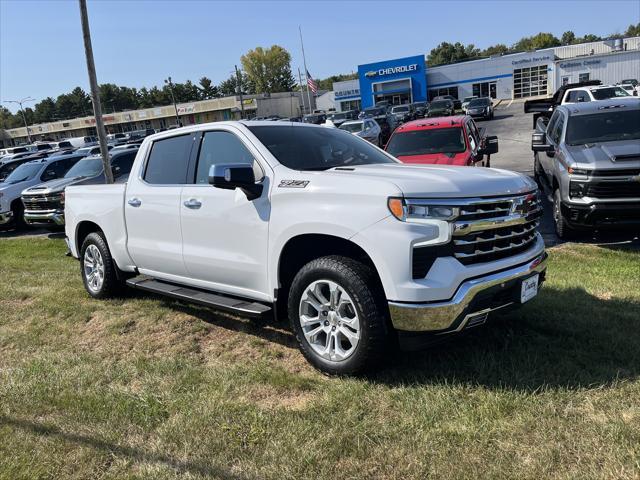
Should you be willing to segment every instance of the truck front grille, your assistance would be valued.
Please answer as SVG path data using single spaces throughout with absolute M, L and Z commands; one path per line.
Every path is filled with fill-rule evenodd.
M 623 198 L 640 198 L 640 181 L 630 181 L 606 181 L 590 183 L 585 184 L 586 187 L 583 193 L 584 196 L 588 197 L 604 199 Z
M 63 207 L 59 197 L 53 197 L 42 195 L 34 195 L 26 196 L 26 195 L 22 197 L 22 201 L 24 205 L 25 210 L 36 211 L 47 210 L 62 209 Z

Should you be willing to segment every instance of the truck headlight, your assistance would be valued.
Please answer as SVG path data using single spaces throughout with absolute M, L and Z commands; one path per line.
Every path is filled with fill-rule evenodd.
M 429 200 L 415 199 L 405 199 L 392 197 L 388 199 L 388 207 L 390 211 L 398 220 L 406 222 L 414 222 L 419 223 L 426 220 L 433 220 L 450 221 L 457 217 L 459 213 L 459 207 L 429 203 Z

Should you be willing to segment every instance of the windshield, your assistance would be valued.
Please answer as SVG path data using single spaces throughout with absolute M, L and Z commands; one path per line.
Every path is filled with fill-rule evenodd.
M 393 135 L 386 149 L 388 153 L 390 153 L 396 157 L 442 153 L 463 153 L 466 149 L 462 128 L 447 128 L 445 129 L 432 129 L 402 132 Z
M 475 107 L 488 106 L 490 103 L 489 99 L 482 98 L 480 99 L 475 99 L 470 102 L 468 106 L 471 107 Z
M 477 97 L 473 97 L 473 96 L 471 97 L 465 97 L 463 101 L 465 102 L 469 102 Z
M 296 170 L 324 170 L 335 167 L 371 164 L 394 163 L 393 159 L 386 155 L 368 142 L 342 130 L 336 129 L 290 126 L 249 126 L 249 130 L 262 142 L 276 159 L 286 167 Z
M 75 164 L 65 175 L 64 178 L 85 177 L 93 177 L 103 172 L 102 164 L 102 160 L 99 156 L 97 157 L 90 157 L 82 159 Z
M 623 111 L 619 110 L 600 113 L 570 117 L 567 127 L 566 138 L 566 143 L 570 145 L 580 145 L 590 143 L 640 139 L 640 110 L 636 109 Z
M 341 120 L 346 119 L 346 113 L 338 113 L 331 115 L 329 118 L 332 120 Z
M 439 100 L 431 102 L 430 107 L 431 108 L 448 108 L 450 105 L 450 101 L 448 100 Z
M 0 182 L 3 182 L 6 177 L 19 166 L 20 166 L 20 162 L 11 162 L 6 164 L 0 165 Z
M 384 115 L 386 112 L 386 108 L 382 107 L 383 108 L 377 107 L 371 107 L 373 108 L 368 108 L 364 110 L 363 111 L 365 115 L 370 116 L 375 116 Z
M 621 87 L 606 87 L 608 88 L 603 88 L 591 90 L 593 97 L 597 100 L 603 100 L 611 98 L 620 97 L 628 97 L 629 93 Z
M 393 107 L 392 110 L 393 113 L 403 112 L 407 112 L 409 111 L 409 107 L 407 106 L 396 106 L 398 107 Z
M 353 123 L 350 123 L 341 125 L 339 128 L 346 131 L 351 133 L 355 133 L 359 132 L 363 130 L 363 122 L 357 122 Z
M 5 179 L 5 183 L 17 183 L 29 180 L 35 177 L 42 167 L 42 163 L 25 163 L 17 168 Z

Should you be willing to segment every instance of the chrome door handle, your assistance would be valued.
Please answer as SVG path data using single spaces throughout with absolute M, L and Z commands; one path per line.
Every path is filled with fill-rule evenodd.
M 133 199 L 129 199 L 127 203 L 131 206 L 134 207 L 139 207 L 141 204 L 142 203 L 140 199 L 136 198 L 131 198 Z
M 197 200 L 192 198 L 184 202 L 184 206 L 191 209 L 199 209 L 202 205 L 202 203 L 201 202 Z

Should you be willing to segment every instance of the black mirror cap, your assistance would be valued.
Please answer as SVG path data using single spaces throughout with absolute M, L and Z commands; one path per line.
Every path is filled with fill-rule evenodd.
M 553 151 L 554 148 L 553 145 L 547 144 L 547 138 L 546 133 L 542 132 L 536 132 L 532 134 L 531 147 L 533 152 L 544 152 Z
M 232 190 L 239 188 L 246 194 L 248 199 L 252 200 L 260 196 L 262 192 L 262 185 L 256 183 L 253 166 L 247 163 L 241 164 L 219 164 L 211 166 L 208 178 L 209 183 L 213 186 L 217 188 Z
M 497 154 L 499 149 L 498 148 L 498 137 L 496 136 L 487 136 L 484 143 L 483 154 L 488 155 Z

